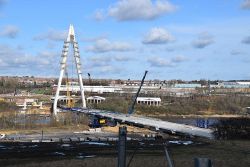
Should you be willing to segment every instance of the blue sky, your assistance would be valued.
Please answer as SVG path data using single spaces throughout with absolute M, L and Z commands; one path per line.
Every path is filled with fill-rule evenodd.
M 224 80 L 237 79 L 250 79 L 250 0 L 184 0 L 107 0 L 103 1 L 97 0 L 77 0 L 73 1 L 63 0 L 23 0 L 0 0 L 0 75 L 12 75 L 59 76 L 60 61 L 63 42 L 66 37 L 69 24 L 74 25 L 79 44 L 82 64 L 83 77 L 87 78 L 87 73 L 91 73 L 93 78 L 132 79 L 140 79 L 145 70 L 149 71 L 148 79 L 160 79 L 164 80 L 175 79 L 191 80 L 198 79 L 220 79 Z M 68 69 L 71 76 L 75 76 L 71 57 Z

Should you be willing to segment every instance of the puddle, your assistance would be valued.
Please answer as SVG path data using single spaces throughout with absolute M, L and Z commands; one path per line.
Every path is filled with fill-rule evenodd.
M 61 152 L 52 152 L 54 153 L 50 153 L 49 155 L 58 156 L 65 156 L 65 153 Z
M 189 145 L 194 143 L 191 141 L 184 141 L 178 140 L 176 141 L 169 141 L 167 142 L 171 144 L 184 145 Z
M 2 150 L 6 150 L 8 148 L 6 146 L 0 145 L 0 149 Z
M 94 145 L 105 146 L 109 146 L 111 144 L 107 143 L 95 142 L 83 142 L 79 144 L 85 144 Z
M 39 146 L 37 145 L 30 145 L 29 148 L 37 148 Z
M 62 144 L 61 147 L 70 147 L 72 145 L 68 144 Z
M 63 144 L 62 143 L 61 148 L 65 150 L 70 150 L 76 148 L 72 146 L 73 145 L 67 144 Z
M 76 156 L 77 159 L 81 159 L 90 158 L 94 158 L 96 156 L 94 155 L 88 155 L 84 156 L 80 155 L 81 156 Z
M 23 149 L 27 148 L 27 146 L 21 145 L 20 148 Z

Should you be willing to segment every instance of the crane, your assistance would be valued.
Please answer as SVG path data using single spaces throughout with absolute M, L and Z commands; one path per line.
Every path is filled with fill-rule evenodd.
M 91 82 L 91 77 L 90 73 L 88 73 L 89 85 L 93 84 Z
M 142 79 L 138 90 L 136 94 L 132 99 L 132 104 L 129 109 L 128 112 L 128 114 L 133 114 L 134 112 L 134 107 L 136 103 L 136 100 L 140 92 L 141 88 L 142 87 L 146 76 L 148 72 L 149 71 L 145 71 L 144 75 Z

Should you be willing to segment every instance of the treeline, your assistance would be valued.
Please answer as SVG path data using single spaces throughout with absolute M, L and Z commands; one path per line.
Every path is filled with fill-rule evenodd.
M 18 93 L 21 90 L 25 90 L 30 91 L 34 89 L 38 90 L 39 88 L 40 90 L 47 89 L 45 90 L 51 89 L 51 84 L 48 82 L 40 84 L 36 84 L 38 83 L 35 81 L 34 82 L 29 84 L 22 82 L 18 82 L 18 79 L 16 78 L 3 78 L 3 76 L 0 80 L 0 94 L 14 93 Z M 51 90 L 50 91 L 51 93 Z
M 7 79 L 1 78 L 0 83 L 0 94 L 10 93 L 14 92 L 18 85 L 18 80 L 14 78 L 9 78 Z
M 9 102 L 0 101 L 0 113 L 5 112 L 13 112 L 17 110 L 18 108 L 15 103 Z

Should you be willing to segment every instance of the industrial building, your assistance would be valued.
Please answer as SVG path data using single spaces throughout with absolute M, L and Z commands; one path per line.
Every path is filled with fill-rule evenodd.
M 137 97 L 136 101 L 138 105 L 139 104 L 143 105 L 156 106 L 160 106 L 161 104 L 161 99 L 160 98 L 152 97 Z
M 223 88 L 250 88 L 250 82 L 219 82 L 218 85 L 218 87 Z
M 42 102 L 38 102 L 38 99 L 31 99 L 33 98 L 29 99 L 25 98 L 23 99 L 15 99 L 16 105 L 20 107 L 22 107 L 22 109 L 27 109 L 27 107 L 36 107 L 41 109 L 42 107 Z
M 91 96 L 87 98 L 87 102 L 90 103 L 94 103 L 98 104 L 106 100 L 106 98 L 99 96 Z

